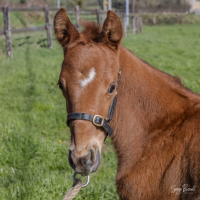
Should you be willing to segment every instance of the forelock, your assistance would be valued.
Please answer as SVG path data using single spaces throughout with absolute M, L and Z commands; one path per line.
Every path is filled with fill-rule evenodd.
M 98 43 L 102 43 L 104 38 L 104 34 L 101 30 L 101 26 L 98 24 L 94 22 L 91 22 L 83 20 L 81 22 L 82 26 L 83 24 L 84 30 L 83 29 L 82 33 L 89 42 L 93 41 Z

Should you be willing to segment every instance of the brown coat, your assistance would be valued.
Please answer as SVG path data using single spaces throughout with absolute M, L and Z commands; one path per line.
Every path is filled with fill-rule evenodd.
M 117 154 L 118 160 L 118 170 L 116 180 L 117 191 L 121 200 L 130 200 L 134 199 L 143 200 L 155 200 L 200 199 L 200 96 L 191 91 L 183 86 L 179 78 L 174 77 L 151 66 L 123 47 L 121 43 L 123 33 L 120 19 L 115 13 L 109 11 L 102 30 L 98 24 L 88 22 L 84 22 L 85 30 L 80 34 L 72 24 L 66 14 L 63 8 L 56 15 L 54 21 L 55 33 L 58 40 L 63 47 L 64 51 L 64 59 L 58 83 L 66 100 L 67 113 L 83 112 L 89 113 L 93 115 L 98 114 L 106 118 L 109 107 L 117 91 L 118 99 L 115 113 L 110 125 L 114 130 L 114 134 L 111 138 Z M 96 127 L 89 121 L 78 120 L 70 121 L 71 140 L 71 144 L 69 152 L 69 161 L 71 166 L 79 173 L 88 173 L 96 171 L 100 163 L 100 155 L 105 137 L 104 131 L 100 128 Z M 117 86 L 118 69 L 119 65 L 121 68 L 121 75 Z

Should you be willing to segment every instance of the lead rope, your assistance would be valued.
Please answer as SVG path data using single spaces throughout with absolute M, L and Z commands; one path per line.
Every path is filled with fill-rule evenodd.
M 82 186 L 82 181 L 79 179 L 75 179 L 75 181 L 71 188 L 70 188 L 63 199 L 64 200 L 71 200 L 76 197 L 76 196 L 80 190 Z

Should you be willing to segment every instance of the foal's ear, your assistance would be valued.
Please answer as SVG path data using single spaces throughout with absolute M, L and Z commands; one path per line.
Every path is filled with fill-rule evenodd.
M 79 38 L 79 33 L 71 22 L 66 14 L 66 13 L 65 9 L 61 8 L 56 14 L 54 18 L 54 28 L 55 34 L 57 38 L 57 39 L 63 47 L 64 47 L 75 40 Z
M 104 22 L 103 29 L 103 33 L 104 31 L 106 41 L 113 46 L 117 48 L 121 42 L 123 35 L 123 31 L 121 21 L 119 17 L 112 11 L 108 11 L 107 13 L 107 17 Z

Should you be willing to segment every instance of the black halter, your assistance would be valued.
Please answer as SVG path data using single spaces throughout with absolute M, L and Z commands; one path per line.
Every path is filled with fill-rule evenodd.
M 105 120 L 102 116 L 98 115 L 93 115 L 85 113 L 69 113 L 67 117 L 67 124 L 69 127 L 69 121 L 72 120 L 85 120 L 90 121 L 97 127 L 101 127 L 105 130 L 107 134 L 112 135 L 113 135 L 113 130 L 110 126 L 109 123 L 112 119 L 114 115 L 115 110 L 117 101 L 117 94 L 116 94 L 110 106 L 109 107 L 107 118 Z M 119 76 L 121 73 L 121 69 L 119 66 L 118 79 L 117 81 L 119 85 Z

